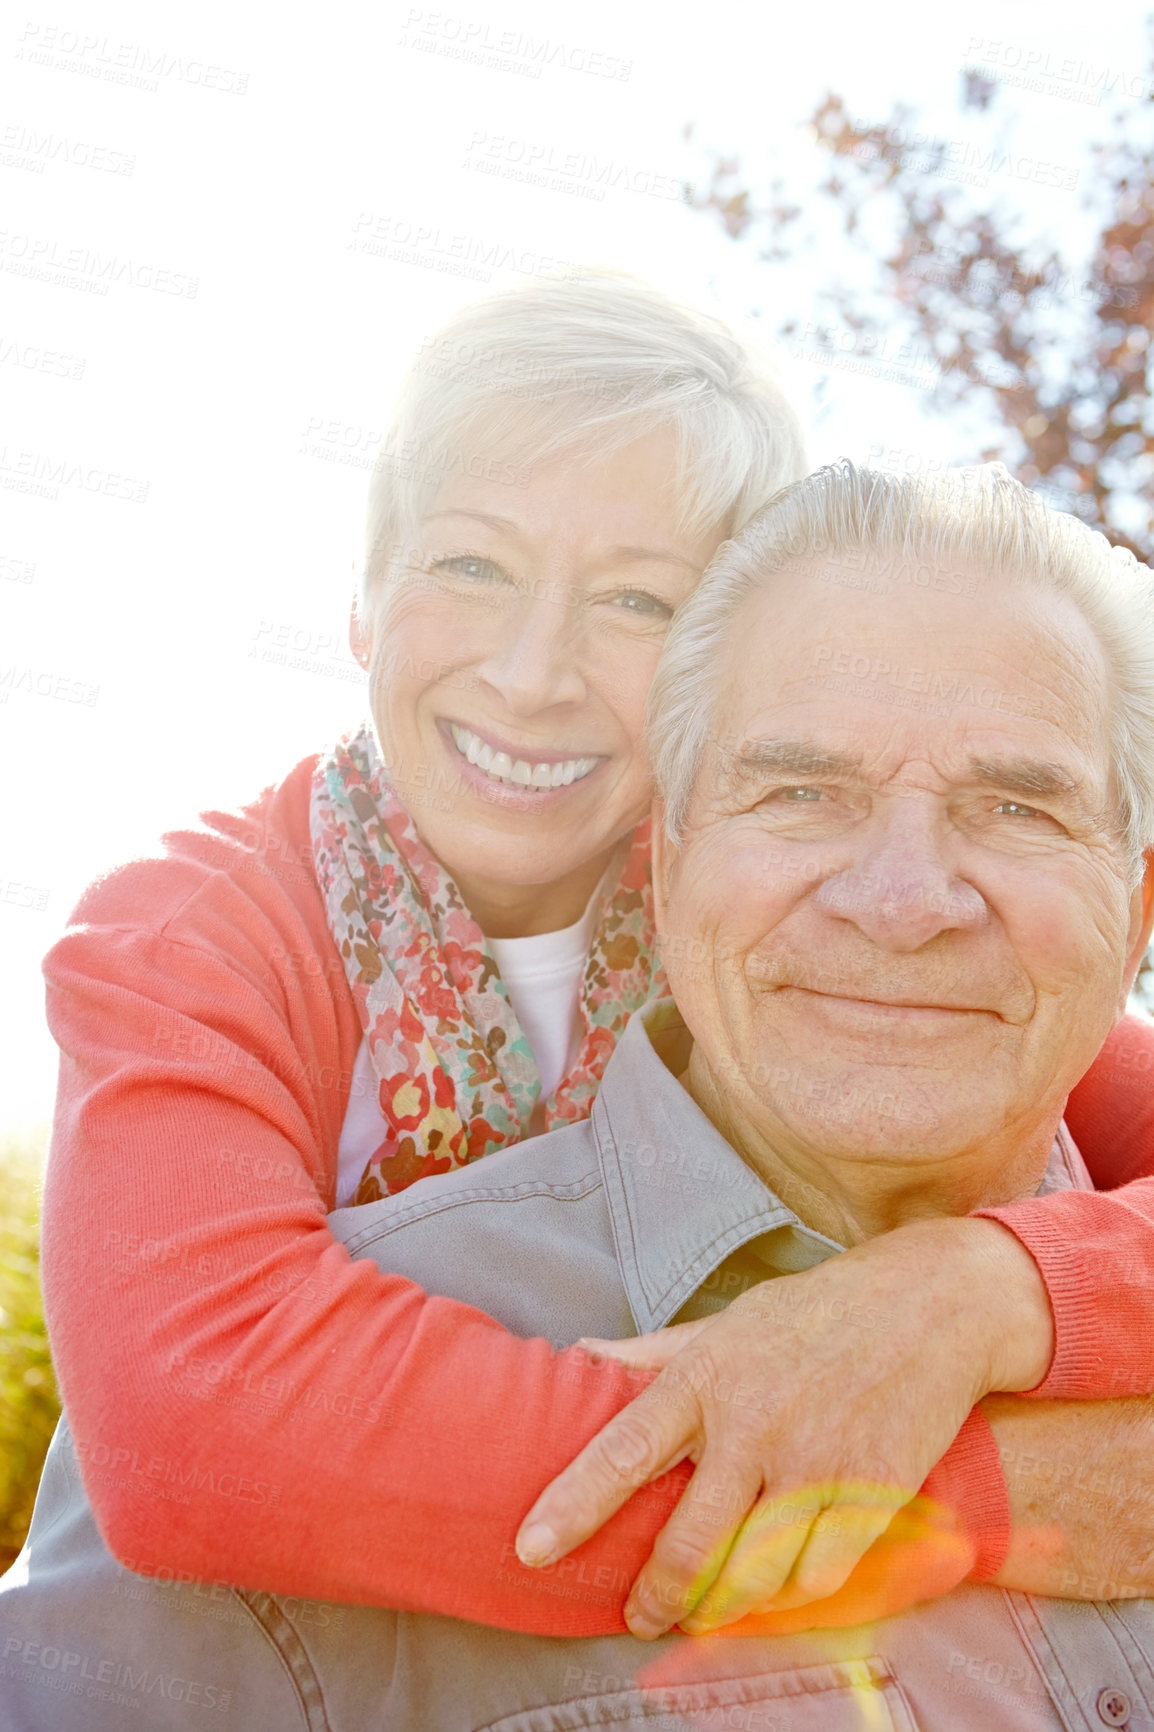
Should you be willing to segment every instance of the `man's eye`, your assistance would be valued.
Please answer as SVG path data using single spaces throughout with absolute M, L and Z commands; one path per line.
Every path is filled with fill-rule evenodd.
M 500 581 L 504 576 L 502 570 L 492 562 L 477 556 L 449 556 L 434 561 L 431 567 L 433 571 L 449 576 L 459 577 L 471 582 L 487 583 L 496 580 Z
M 1011 800 L 1001 801 L 995 809 L 997 813 L 1017 818 L 1028 819 L 1045 818 L 1049 815 L 1022 803 Z
M 770 808 L 782 805 L 817 805 L 827 799 L 827 790 L 809 785 L 785 785 L 770 790 L 757 803 L 762 808 Z

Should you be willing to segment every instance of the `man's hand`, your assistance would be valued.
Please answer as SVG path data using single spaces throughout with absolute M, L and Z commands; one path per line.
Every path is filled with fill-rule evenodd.
M 801 1600 L 788 1588 L 778 1597 L 773 1610 L 751 1613 L 730 1633 L 744 1635 L 785 1635 L 821 1628 L 844 1628 L 891 1617 L 922 1602 L 942 1596 L 964 1581 L 972 1566 L 973 1548 L 959 1529 L 952 1512 L 920 1494 L 898 1511 L 889 1526 L 862 1557 L 845 1582 L 833 1595 L 819 1601 Z
M 1154 1596 L 1154 1396 L 1091 1402 L 1029 1400 L 998 1394 L 982 1402 L 1003 1462 L 1011 1510 L 1011 1551 L 992 1582 L 1020 1592 L 1089 1601 Z M 788 1589 L 778 1597 L 775 1610 L 746 1618 L 732 1633 L 768 1635 L 854 1625 L 890 1616 L 949 1591 L 968 1575 L 972 1550 L 949 1510 L 921 1494 L 902 1509 L 836 1593 L 825 1600 L 795 1605 Z
M 1154 1395 L 1098 1401 L 1024 1401 L 998 1395 L 983 1403 L 1003 1464 L 1011 1511 L 1011 1548 L 993 1583 L 1021 1592 L 1083 1601 L 1154 1597 Z
M 697 1464 L 693 1478 L 632 1589 L 625 1616 L 635 1636 L 653 1638 L 677 1623 L 693 1634 L 719 1629 L 759 1610 L 794 1608 L 835 1595 L 950 1445 L 973 1405 L 991 1390 L 1031 1389 L 1044 1376 L 1054 1347 L 1049 1303 L 1036 1265 L 1010 1232 L 990 1220 L 958 1218 L 918 1222 L 873 1239 L 802 1274 L 767 1281 L 743 1295 L 715 1319 L 620 1343 L 585 1343 L 628 1364 L 662 1370 L 656 1381 L 600 1432 L 538 1499 L 518 1534 L 518 1553 L 529 1565 L 552 1563 L 589 1537 L 639 1488 L 688 1457 Z M 949 1568 L 928 1572 L 950 1588 Z

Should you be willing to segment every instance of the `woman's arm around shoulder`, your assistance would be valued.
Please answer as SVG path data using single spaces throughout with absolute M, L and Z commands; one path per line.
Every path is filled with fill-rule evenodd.
M 1091 1400 L 1154 1393 L 1154 1024 L 1130 1016 L 1118 1023 L 1089 1072 L 1070 1097 L 1066 1119 L 1097 1190 L 1060 1192 L 984 1212 L 1013 1231 L 1036 1261 L 1047 1287 L 1055 1320 L 1055 1350 L 1048 1375 L 1032 1394 L 1044 1397 Z
M 169 840 L 165 859 L 130 863 L 90 891 L 46 963 L 50 1022 L 61 1049 L 60 1083 L 45 1196 L 44 1277 L 51 1342 L 88 1492 L 106 1542 L 121 1561 L 144 1574 L 165 1571 L 299 1595 L 438 1611 L 545 1633 L 582 1634 L 620 1630 L 623 1594 L 676 1495 L 675 1485 L 607 1531 L 590 1547 L 590 1574 L 605 1586 L 568 1598 L 517 1563 L 511 1538 L 537 1491 L 639 1387 L 626 1371 L 514 1337 L 479 1312 L 352 1259 L 327 1229 L 339 1133 L 361 1030 L 312 880 L 298 790 L 286 783 L 245 834 L 232 820 Z

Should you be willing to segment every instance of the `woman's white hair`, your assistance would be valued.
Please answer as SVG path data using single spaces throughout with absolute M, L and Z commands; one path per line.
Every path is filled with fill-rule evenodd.
M 660 428 L 671 428 L 676 438 L 675 491 L 680 527 L 691 534 L 717 524 L 730 533 L 783 485 L 806 472 L 802 430 L 771 360 L 754 341 L 742 341 L 716 317 L 676 302 L 635 278 L 614 272 L 592 271 L 572 280 L 541 280 L 467 305 L 426 342 L 402 383 L 391 426 L 383 439 L 370 491 L 360 609 L 367 619 L 376 582 L 411 537 L 433 493 L 453 473 L 480 475 L 523 486 L 532 465 L 558 457 L 598 458 Z
M 1111 748 L 1119 829 L 1136 883 L 1144 850 L 1154 845 L 1154 579 L 1144 564 L 1071 516 L 1049 507 L 997 464 L 941 471 L 924 477 L 872 471 L 842 460 L 784 489 L 716 554 L 700 584 L 680 609 L 670 630 L 649 696 L 648 732 L 656 782 L 664 802 L 669 838 L 679 844 L 691 795 L 713 733 L 726 640 L 747 598 L 782 573 L 816 561 L 839 563 L 862 575 L 917 565 L 942 574 L 955 565 L 977 566 L 1002 580 L 1045 586 L 1070 598 L 1096 634 L 1112 674 Z

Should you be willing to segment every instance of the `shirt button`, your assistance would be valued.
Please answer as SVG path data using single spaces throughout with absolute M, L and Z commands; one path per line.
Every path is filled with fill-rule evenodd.
M 1099 1717 L 1104 1724 L 1113 1727 L 1123 1727 L 1128 1723 L 1131 1713 L 1131 1703 L 1129 1697 L 1120 1690 L 1107 1688 L 1100 1691 L 1096 1700 L 1096 1706 Z

